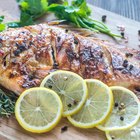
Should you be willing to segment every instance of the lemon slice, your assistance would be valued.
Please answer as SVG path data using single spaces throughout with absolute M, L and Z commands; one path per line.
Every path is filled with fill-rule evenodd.
M 84 104 L 84 105 L 80 111 L 78 113 L 71 116 L 68 116 L 68 120 L 75 126 L 82 128 L 91 128 L 95 126 L 104 121 L 111 111 L 113 106 L 113 96 L 109 87 L 100 81 L 91 79 L 90 79 L 86 80 L 86 81 L 88 89 L 88 98 Z
M 16 103 L 15 110 L 15 112 L 16 118 L 19 123 L 25 130 L 36 133 L 41 133 L 49 131 L 55 127 L 61 118 L 62 114 L 62 105 L 61 101 L 59 97 L 54 91 L 45 88 L 41 88 L 37 87 L 39 88 L 32 88 L 23 92 L 18 99 Z
M 140 118 L 139 120 L 135 126 L 134 126 L 130 129 L 122 131 L 118 131 L 106 132 L 106 136 L 108 140 L 140 140 Z
M 108 119 L 105 122 L 98 126 L 98 128 L 104 131 L 108 131 L 123 130 L 131 128 L 138 120 L 140 115 L 139 110 L 140 110 L 140 106 L 139 101 L 136 95 L 131 91 L 125 88 L 117 86 L 113 86 L 115 87 L 111 87 L 112 93 L 113 93 L 114 101 L 114 107 L 112 112 Z
M 78 75 L 72 72 L 66 71 L 59 71 L 61 70 L 53 72 L 44 79 L 41 84 L 41 87 L 44 87 L 49 88 L 55 91 L 59 96 L 60 97 L 63 104 L 64 111 L 63 112 L 63 116 L 66 116 L 71 115 L 77 112 L 81 108 L 85 101 L 87 97 L 87 89 L 86 82 Z

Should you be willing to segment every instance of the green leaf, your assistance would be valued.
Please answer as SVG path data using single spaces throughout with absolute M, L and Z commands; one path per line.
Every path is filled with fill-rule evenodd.
M 80 9 L 78 7 L 70 6 L 66 6 L 65 8 L 65 12 L 69 13 L 78 12 Z
M 48 4 L 47 0 L 41 0 L 41 5 L 44 11 L 47 11 L 48 5 Z
M 90 9 L 87 5 L 86 1 L 84 0 L 76 0 L 72 2 L 72 5 L 79 7 L 79 8 L 81 10 L 77 11 L 77 15 L 78 14 L 81 16 L 88 17 L 90 15 L 91 11 Z
M 4 30 L 5 30 L 5 24 L 0 24 L 0 32 Z
M 61 4 L 65 1 L 61 0 L 46 0 L 48 1 L 48 5 L 56 3 L 59 4 Z
M 23 10 L 27 10 L 29 7 L 28 3 L 23 1 L 23 2 L 20 3 L 20 5 L 22 9 Z
M 4 18 L 4 16 L 0 16 L 0 23 L 3 22 Z
M 20 18 L 20 24 L 19 22 L 20 27 L 25 26 L 31 25 L 34 24 L 32 16 L 31 16 L 27 13 L 26 12 L 22 12 Z

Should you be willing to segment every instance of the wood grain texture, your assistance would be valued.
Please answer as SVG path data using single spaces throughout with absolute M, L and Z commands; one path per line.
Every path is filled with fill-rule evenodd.
M 140 0 L 106 0 L 108 1 L 104 0 L 86 0 L 93 5 L 100 7 L 107 10 L 121 15 L 135 20 L 140 21 Z
M 94 128 L 92 129 L 81 129 L 73 127 L 66 119 L 62 119 L 58 126 L 55 129 L 48 133 L 42 134 L 33 134 L 26 131 L 21 128 L 14 117 L 9 118 L 11 119 L 1 119 L 0 122 L 0 140 L 106 140 L 105 135 L 104 133 Z M 139 44 L 137 32 L 140 28 L 140 24 L 137 22 L 123 17 L 107 11 L 96 7 L 91 6 L 93 12 L 91 16 L 95 19 L 101 20 L 102 13 L 108 15 L 107 22 L 106 24 L 114 31 L 112 32 L 118 33 L 117 30 L 116 25 L 119 24 L 124 24 L 126 27 L 126 33 L 129 38 L 129 42 L 126 44 L 122 43 L 122 45 L 126 45 L 126 46 L 138 49 L 138 44 Z M 19 15 L 18 8 L 16 4 L 15 0 L 1 0 L 0 11 L 0 15 L 5 15 L 6 17 L 6 21 L 10 21 L 14 19 L 18 19 Z M 95 36 L 100 38 L 101 39 L 107 39 L 114 42 L 115 43 L 119 43 L 114 40 L 102 34 L 96 34 Z M 68 127 L 68 131 L 61 133 L 61 127 L 65 126 L 66 124 Z M 49 16 L 47 19 L 51 20 L 53 16 Z M 8 6 L 4 4 L 9 3 Z

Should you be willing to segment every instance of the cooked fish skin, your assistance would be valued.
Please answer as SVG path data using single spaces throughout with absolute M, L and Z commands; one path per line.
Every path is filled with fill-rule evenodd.
M 49 73 L 59 69 L 64 70 L 72 71 L 80 75 L 85 79 L 89 78 L 93 78 L 98 79 L 110 86 L 114 85 L 118 85 L 126 87 L 132 90 L 137 90 L 137 94 L 139 97 L 140 83 L 140 51 L 128 48 L 119 48 L 113 44 L 98 39 L 94 39 L 86 37 L 81 36 L 77 34 L 62 28 L 55 26 L 50 26 L 47 24 L 41 24 L 15 29 L 9 29 L 6 31 L 0 33 L 0 84 L 6 88 L 14 92 L 19 95 L 26 89 L 37 86 L 39 86 L 44 77 L 49 74 Z

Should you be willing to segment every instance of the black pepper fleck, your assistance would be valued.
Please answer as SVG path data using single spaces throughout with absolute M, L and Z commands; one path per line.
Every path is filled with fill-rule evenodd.
M 140 87 L 135 87 L 135 90 L 139 92 L 140 92 Z
M 53 67 L 54 69 L 58 69 L 59 64 L 56 62 L 54 62 Z
M 34 75 L 30 74 L 28 77 L 30 81 L 34 79 Z
M 57 40 L 59 43 L 61 38 L 59 36 L 58 35 Z
M 114 140 L 115 138 L 115 136 L 112 136 L 110 137 Z
M 52 89 L 52 86 L 51 85 L 47 86 L 51 89 Z
M 78 42 L 75 38 L 74 40 L 74 44 L 76 44 L 77 46 Z
M 20 49 L 18 49 L 13 52 L 15 56 L 19 56 L 20 52 L 21 53 Z
M 128 57 L 133 57 L 133 54 L 131 53 L 126 53 L 125 56 Z
M 123 37 L 124 39 L 124 34 L 125 36 L 124 32 L 121 32 L 122 39 Z
M 140 30 L 138 30 L 138 34 L 140 37 Z
M 26 50 L 26 47 L 22 45 L 20 45 L 19 44 L 18 49 L 22 52 Z
M 1 35 L 0 37 L 0 43 L 3 41 Z
M 76 100 L 74 100 L 73 103 L 75 105 L 77 105 L 78 101 Z
M 61 129 L 61 133 L 62 133 L 68 130 L 68 126 L 63 126 Z
M 134 66 L 131 64 L 130 63 L 129 70 L 132 70 Z
M 125 67 L 129 66 L 128 65 L 128 60 L 124 60 L 123 65 Z
M 69 30 L 67 29 L 65 30 L 66 34 Z
M 10 73 L 9 78 L 14 78 L 15 75 L 12 73 Z
M 100 56 L 102 59 L 103 55 L 103 52 L 101 52 Z
M 72 107 L 72 105 L 70 104 L 67 105 L 68 107 Z
M 102 17 L 102 22 L 106 22 L 107 17 L 108 16 L 104 15 Z
M 117 106 L 119 105 L 116 101 L 115 106 L 115 107 L 119 107 Z
M 124 119 L 124 117 L 121 116 L 120 119 L 122 122 Z

